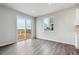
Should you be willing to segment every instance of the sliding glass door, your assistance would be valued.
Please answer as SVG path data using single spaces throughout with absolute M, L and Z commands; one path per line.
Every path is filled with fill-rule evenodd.
M 26 38 L 28 39 L 32 38 L 31 37 L 32 32 L 31 34 L 32 27 L 32 24 L 30 19 L 26 19 Z
M 17 16 L 17 39 L 20 41 L 28 39 L 31 39 L 31 33 L 32 25 L 31 20 L 23 16 Z

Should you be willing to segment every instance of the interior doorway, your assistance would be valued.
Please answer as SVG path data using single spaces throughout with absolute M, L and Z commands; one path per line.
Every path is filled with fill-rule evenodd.
M 17 41 L 23 41 L 24 40 L 31 39 L 32 33 L 32 23 L 31 19 L 27 18 L 24 16 L 17 16 Z

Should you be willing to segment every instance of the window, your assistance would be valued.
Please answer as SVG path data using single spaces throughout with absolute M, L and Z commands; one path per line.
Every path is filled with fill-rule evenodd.
M 25 17 L 21 16 L 17 16 L 17 29 L 25 29 Z
M 53 23 L 51 18 L 45 18 L 43 21 L 43 25 L 44 31 L 46 31 L 51 30 L 52 32 L 53 28 Z
M 31 31 L 32 27 L 31 29 L 32 26 L 31 19 L 27 18 L 29 17 L 23 16 L 17 16 L 17 39 L 20 40 L 30 39 L 31 37 Z

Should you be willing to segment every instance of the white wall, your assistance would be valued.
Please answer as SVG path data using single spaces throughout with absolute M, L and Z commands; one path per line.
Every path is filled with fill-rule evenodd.
M 19 15 L 23 16 L 27 16 L 31 19 L 35 19 L 32 17 L 27 15 L 20 12 L 18 12 L 9 8 L 5 7 L 0 5 L 0 46 L 6 45 L 9 44 L 17 42 L 16 41 L 16 16 Z M 33 29 L 32 31 L 34 31 Z M 34 36 L 34 35 L 33 34 L 33 36 Z
M 35 39 L 36 37 L 36 18 L 33 18 L 32 25 L 32 38 Z
M 52 40 L 50 41 L 55 41 L 68 44 L 75 45 L 75 36 L 74 31 L 73 27 L 74 29 L 73 25 L 74 27 L 75 15 L 75 8 L 67 8 L 69 9 L 62 10 L 51 14 L 39 17 L 38 16 L 36 23 L 37 21 L 36 26 L 36 31 L 37 29 L 36 33 L 36 37 L 41 39 Z M 48 17 L 49 16 L 54 16 L 53 20 L 54 18 L 53 23 L 54 21 L 54 31 L 53 32 L 49 31 L 43 31 L 43 22 L 42 22 L 44 17 Z
M 75 34 L 75 47 L 79 49 L 79 8 L 76 8 L 76 14 L 74 26 Z

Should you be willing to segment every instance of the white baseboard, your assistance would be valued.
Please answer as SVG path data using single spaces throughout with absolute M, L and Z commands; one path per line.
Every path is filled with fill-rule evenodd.
M 9 42 L 4 42 L 0 43 L 0 47 L 8 45 L 15 43 L 16 43 L 16 41 L 13 41 Z
M 57 42 L 66 44 L 75 46 L 75 44 L 73 44 L 65 42 L 55 40 L 47 39 L 42 38 L 36 38 L 39 39 L 47 40 Z

